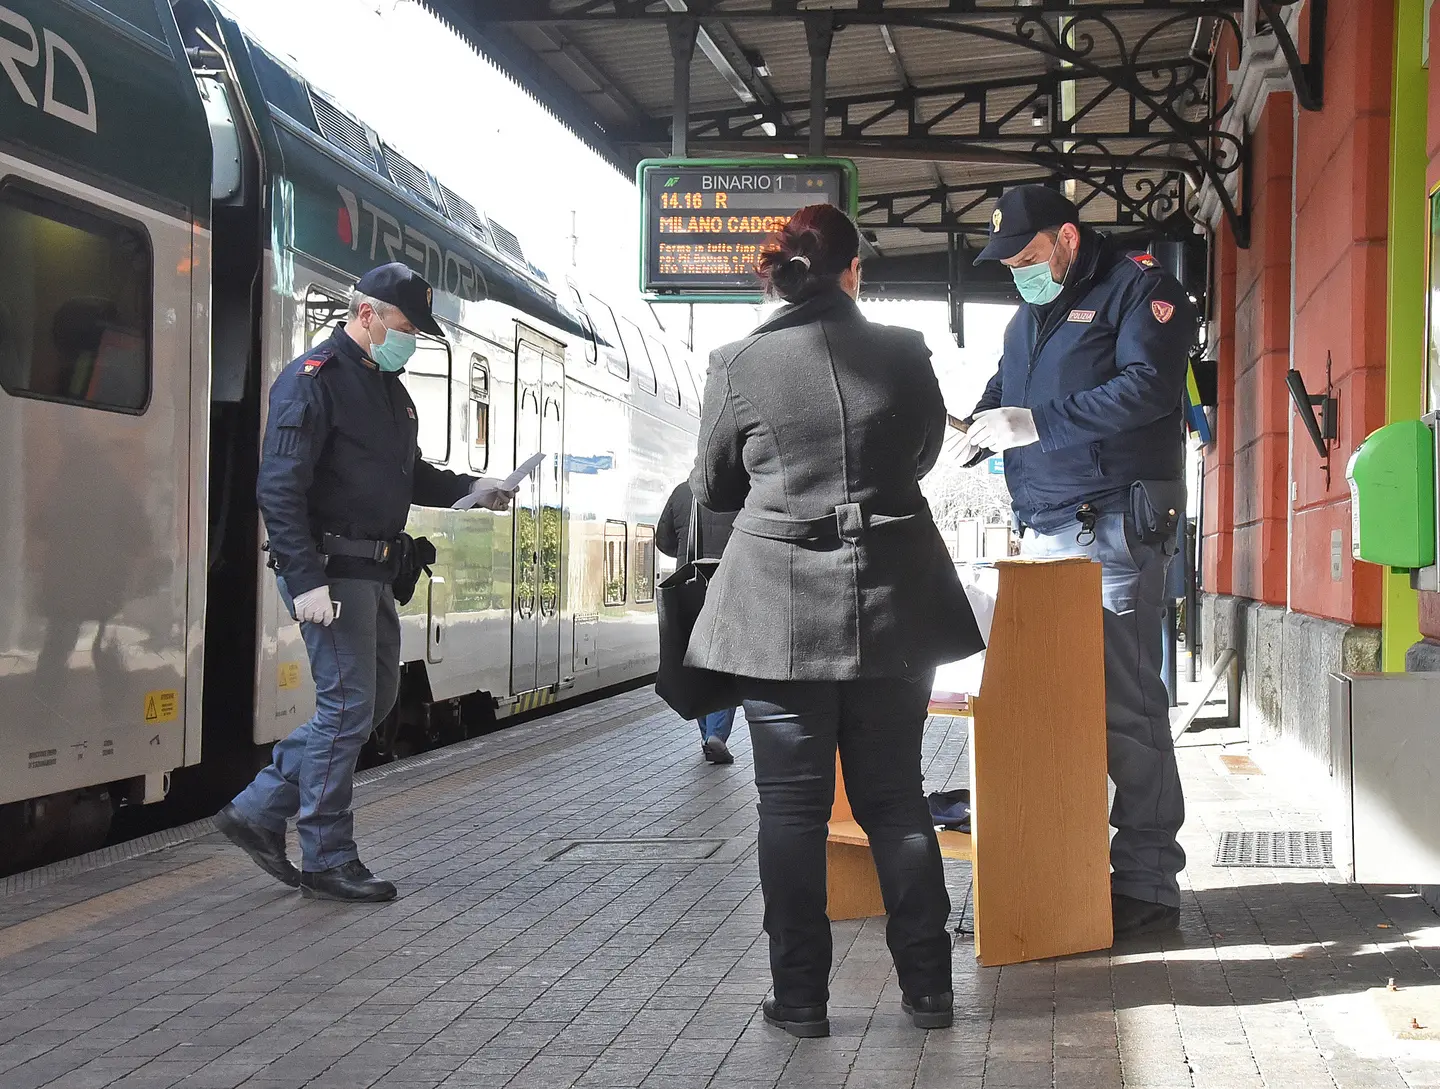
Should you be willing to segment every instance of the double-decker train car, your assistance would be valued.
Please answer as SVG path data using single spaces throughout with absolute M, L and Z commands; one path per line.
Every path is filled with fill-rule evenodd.
M 2 0 L 0 23 L 0 448 L 6 461 L 0 495 L 0 873 L 100 844 L 117 806 L 183 796 L 193 813 L 216 809 L 314 709 L 305 649 L 267 571 L 254 487 L 269 386 L 283 366 L 343 320 L 349 288 L 365 270 L 391 259 L 407 262 L 431 282 L 444 341 L 425 341 L 402 377 L 417 405 L 423 457 L 457 471 L 503 476 L 536 452 L 544 456 L 508 513 L 413 509 L 410 530 L 435 542 L 439 559 L 405 610 L 401 701 L 371 741 L 371 759 L 385 760 L 489 729 L 507 716 L 646 677 L 656 659 L 654 524 L 670 489 L 692 464 L 701 384 L 686 350 L 666 336 L 637 298 L 603 297 L 570 279 L 555 283 L 528 262 L 518 238 L 260 47 L 208 0 Z

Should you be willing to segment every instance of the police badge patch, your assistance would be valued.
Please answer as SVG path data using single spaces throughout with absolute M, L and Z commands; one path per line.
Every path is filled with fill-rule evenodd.
M 1175 308 L 1173 304 L 1155 299 L 1151 304 L 1152 313 L 1157 321 L 1162 324 L 1167 323 L 1173 315 Z

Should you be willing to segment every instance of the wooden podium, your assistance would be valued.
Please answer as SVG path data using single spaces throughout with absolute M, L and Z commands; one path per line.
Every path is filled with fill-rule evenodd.
M 1099 564 L 1079 558 L 1043 561 L 1000 560 L 998 593 L 979 697 L 973 701 L 971 745 L 972 835 L 939 832 L 942 856 L 973 861 L 976 953 L 983 966 L 995 966 L 1107 948 L 1113 941 L 1110 897 L 1103 633 Z M 831 919 L 851 919 L 885 914 L 867 837 L 853 819 L 839 766 L 827 848 L 829 913 Z

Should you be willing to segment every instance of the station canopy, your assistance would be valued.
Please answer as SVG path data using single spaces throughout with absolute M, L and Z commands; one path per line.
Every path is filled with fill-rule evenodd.
M 867 282 L 884 295 L 945 298 L 1012 298 L 1004 269 L 970 267 L 974 251 L 984 242 L 996 198 L 1008 187 L 1031 181 L 1060 187 L 1080 206 L 1085 224 L 1134 238 L 1137 246 L 1168 239 L 1204 253 L 1192 214 L 1202 190 L 1217 202 L 1243 246 L 1247 223 L 1236 175 L 1243 163 L 1243 128 L 1226 122 L 1210 59 L 1221 30 L 1272 24 L 1285 33 L 1282 0 L 681 0 L 419 0 L 620 170 L 630 173 L 641 159 L 678 153 L 712 158 L 823 154 L 856 160 L 860 181 L 859 221 L 878 256 L 867 265 Z M 823 141 L 814 126 L 811 102 L 823 102 Z M 685 117 L 683 140 L 675 138 L 675 116 Z

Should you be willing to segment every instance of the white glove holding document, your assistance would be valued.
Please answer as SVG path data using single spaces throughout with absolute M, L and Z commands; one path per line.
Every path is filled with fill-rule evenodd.
M 330 595 L 330 587 L 321 586 L 296 596 L 293 600 L 295 620 L 329 627 L 335 619 L 335 610 Z
M 973 450 L 988 449 L 997 454 L 1010 449 L 1027 446 L 1040 441 L 1031 409 L 1025 408 L 1007 407 L 985 411 L 976 415 L 966 436 L 968 446 Z
M 508 490 L 503 479 L 488 477 L 482 477 L 477 480 L 467 498 L 472 500 L 471 506 L 477 506 L 496 511 L 508 510 L 519 486 Z
M 478 506 L 497 511 L 508 510 L 523 481 L 545 458 L 545 453 L 537 453 L 528 458 L 508 476 L 502 480 L 490 477 L 481 477 L 475 482 L 470 492 L 452 505 L 452 509 L 465 510 Z

